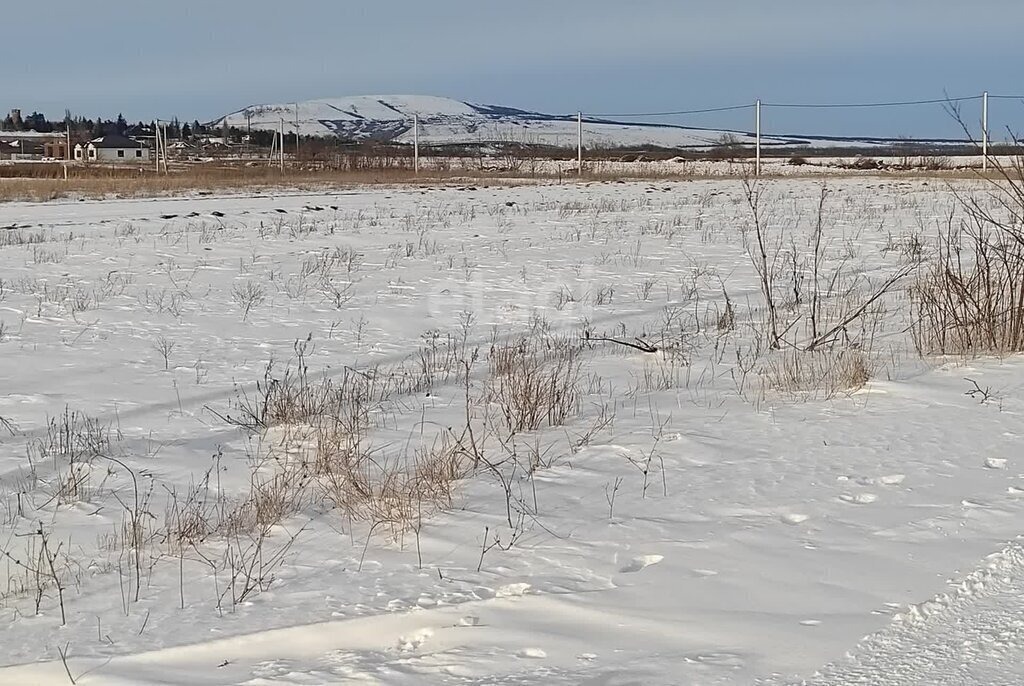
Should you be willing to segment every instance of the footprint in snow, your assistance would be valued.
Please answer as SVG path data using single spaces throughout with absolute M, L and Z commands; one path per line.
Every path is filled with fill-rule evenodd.
M 871 493 L 860 493 L 856 494 L 841 494 L 839 497 L 842 501 L 853 504 L 870 504 L 876 502 L 878 499 L 878 495 Z
M 495 590 L 491 588 L 483 586 L 480 586 L 475 588 L 473 592 L 476 597 L 482 600 L 486 600 L 488 599 L 495 598 L 497 594 Z
M 902 484 L 905 479 L 905 475 L 901 474 L 891 474 L 878 477 L 865 477 L 855 479 L 856 483 L 862 486 L 872 486 L 876 485 L 891 486 L 896 486 Z
M 620 573 L 633 573 L 638 572 L 652 565 L 660 563 L 665 558 L 661 555 L 652 554 L 648 555 L 643 555 L 632 558 L 629 563 L 620 569 Z
M 741 655 L 728 652 L 710 652 L 706 653 L 695 653 L 683 658 L 688 663 L 697 663 L 717 666 L 738 668 L 744 666 L 744 661 Z
M 691 570 L 692 576 L 699 578 L 707 578 L 716 576 L 720 573 L 718 571 L 710 569 L 696 568 Z
M 805 522 L 809 519 L 809 515 L 798 513 L 789 513 L 781 515 L 780 519 L 782 523 L 790 525 L 797 525 Z

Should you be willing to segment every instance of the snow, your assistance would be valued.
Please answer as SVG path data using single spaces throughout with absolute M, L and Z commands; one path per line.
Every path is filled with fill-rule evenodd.
M 15 433 L 0 433 L 0 550 L 23 560 L 41 525 L 67 557 L 64 627 L 55 588 L 46 588 L 36 613 L 33 587 L 17 592 L 24 571 L 5 556 L 0 587 L 0 684 L 64 684 L 68 679 L 59 649 L 78 684 L 679 684 L 1020 683 L 1022 676 L 1024 556 L 1018 543 L 1024 486 L 1017 455 L 1024 408 L 1024 360 L 921 360 L 910 346 L 903 293 L 888 298 L 869 384 L 855 393 L 790 392 L 763 387 L 739 371 L 751 337 L 745 324 L 729 335 L 695 331 L 707 312 L 721 312 L 726 291 L 742 324 L 758 313 L 758 281 L 744 246 L 745 200 L 738 180 L 563 185 L 366 188 L 319 194 L 290 193 L 0 205 L 0 261 L 0 416 L 14 423 Z M 121 465 L 94 462 L 91 485 L 76 498 L 58 498 L 54 460 L 27 462 L 67 407 L 111 424 L 113 453 L 149 488 L 154 527 L 164 520 L 169 491 L 181 493 L 215 465 L 218 486 L 233 496 L 247 491 L 253 458 L 269 445 L 221 420 L 241 386 L 251 393 L 271 357 L 283 368 L 306 340 L 309 372 L 336 378 L 416 361 L 431 332 L 461 336 L 481 354 L 536 328 L 539 315 L 554 333 L 657 341 L 662 350 L 650 355 L 610 343 L 587 342 L 580 351 L 585 397 L 567 424 L 517 435 L 518 450 L 538 457 L 533 472 L 506 473 L 521 520 L 509 513 L 505 483 L 485 468 L 460 480 L 451 506 L 426 512 L 417 530 L 378 528 L 309 502 L 273 528 L 266 553 L 285 550 L 266 587 L 234 604 L 224 593 L 228 570 L 205 564 L 225 543 L 213 539 L 178 557 L 153 542 L 136 601 L 128 556 L 111 541 L 134 490 Z M 901 264 L 899 239 L 944 224 L 954 200 L 943 182 L 852 177 L 829 179 L 828 262 L 877 280 Z M 368 438 L 380 460 L 403 458 L 464 420 L 464 387 L 439 381 L 383 404 Z M 783 179 L 768 183 L 776 219 L 804 246 L 821 190 L 819 180 Z M 303 268 L 337 251 L 350 257 L 329 263 L 328 283 L 348 293 L 342 303 Z M 244 313 L 234 291 L 249 284 L 265 288 L 265 300 Z M 486 362 L 470 380 L 474 397 L 484 391 Z M 471 411 L 480 423 L 488 404 L 475 400 Z M 967 378 L 990 393 L 982 403 Z M 40 242 L 11 245 L 14 233 Z

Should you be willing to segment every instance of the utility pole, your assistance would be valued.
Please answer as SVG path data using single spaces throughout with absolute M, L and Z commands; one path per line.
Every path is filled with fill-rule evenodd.
M 755 127 L 756 147 L 755 170 L 755 176 L 760 176 L 761 172 L 761 103 L 760 99 L 757 99 L 755 105 Z
M 988 139 L 989 135 L 988 126 L 988 92 L 984 91 L 982 99 L 982 147 L 983 159 L 982 161 L 983 171 L 987 171 L 988 167 Z
M 154 131 L 155 155 L 155 167 L 157 175 L 159 175 L 161 171 L 161 155 L 163 151 L 163 144 L 161 138 L 160 120 L 155 120 L 153 125 Z
M 577 115 L 578 132 L 577 161 L 578 165 L 577 166 L 578 174 L 581 178 L 583 174 L 583 131 L 582 112 L 578 112 Z
M 414 114 L 413 119 L 414 154 L 414 171 L 418 176 L 419 170 L 419 129 L 418 114 Z
M 251 124 L 252 114 L 251 110 L 247 109 L 246 108 L 245 113 L 247 121 L 246 140 L 245 152 L 247 156 L 252 154 L 253 146 L 251 131 Z M 273 151 L 270 156 L 273 157 Z
M 296 154 L 296 161 L 299 157 L 300 143 L 300 128 L 299 111 L 299 107 L 298 103 L 295 103 L 295 126 L 296 144 L 295 148 Z
M 280 170 L 283 174 L 284 170 L 284 120 L 283 116 L 280 120 L 280 127 L 279 131 L 280 139 L 281 143 L 279 153 L 280 166 Z

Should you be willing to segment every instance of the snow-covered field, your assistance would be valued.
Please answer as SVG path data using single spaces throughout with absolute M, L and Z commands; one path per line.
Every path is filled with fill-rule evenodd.
M 1023 509 L 1024 364 L 1017 358 L 966 362 L 920 358 L 906 329 L 911 310 L 906 292 L 957 204 L 943 182 L 850 177 L 821 181 L 783 178 L 762 186 L 758 218 L 770 252 L 784 346 L 770 349 L 752 208 L 741 181 L 364 189 L 328 195 L 291 194 L 0 205 L 0 248 L 0 415 L 10 427 L 0 426 L 0 684 L 29 684 L 393 684 L 1016 684 L 1024 677 L 1024 553 L 1016 542 Z M 860 316 L 846 320 L 893 276 L 906 273 Z M 816 292 L 822 303 L 812 329 L 807 313 Z

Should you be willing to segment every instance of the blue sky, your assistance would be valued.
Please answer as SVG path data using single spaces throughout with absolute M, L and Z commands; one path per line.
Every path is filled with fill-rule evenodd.
M 1022 0 L 714 0 L 517 0 L 393 0 L 389 1 L 295 0 L 286 3 L 257 0 L 180 0 L 174 3 L 50 0 L 43 5 L 21 2 L 0 8 L 4 39 L 0 42 L 0 105 L 61 117 L 65 109 L 95 117 L 210 119 L 251 104 L 373 93 L 429 94 L 550 112 L 629 112 L 686 109 L 753 102 L 842 102 L 928 99 L 981 93 L 1024 93 L 1019 71 L 1024 52 L 1018 35 L 1024 23 Z M 940 106 L 878 110 L 766 110 L 765 131 L 861 135 L 955 136 L 958 132 Z M 991 129 L 1024 129 L 1024 102 L 993 101 Z M 695 125 L 752 128 L 747 112 L 671 120 Z M 964 118 L 977 121 L 976 103 L 967 103 Z

